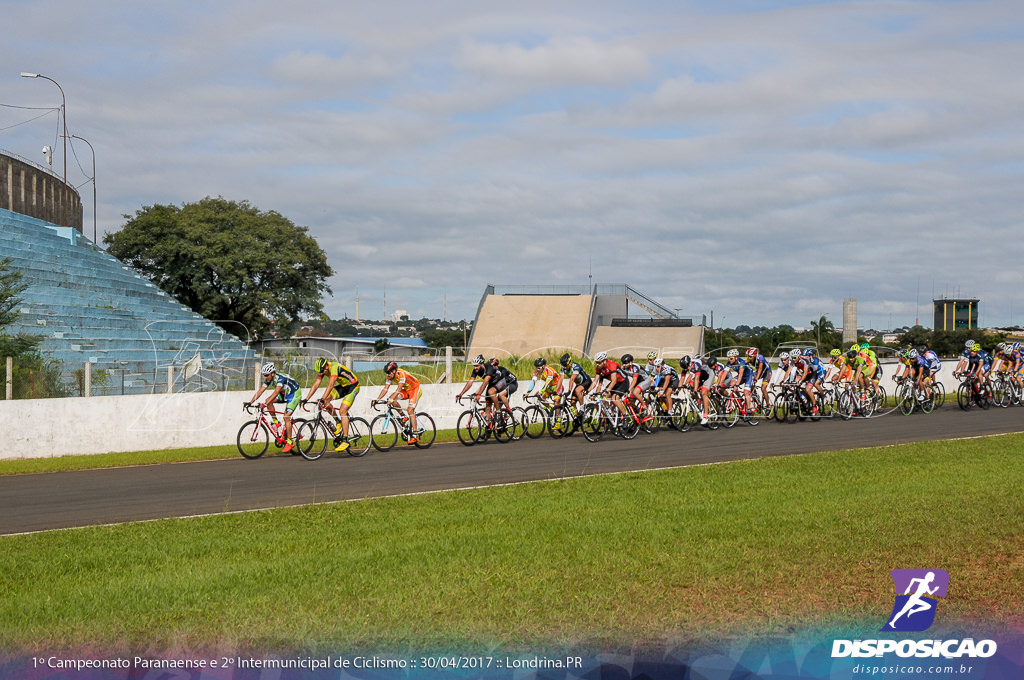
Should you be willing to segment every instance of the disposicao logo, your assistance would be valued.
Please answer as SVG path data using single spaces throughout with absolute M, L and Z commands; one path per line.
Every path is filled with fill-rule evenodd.
M 880 631 L 917 632 L 927 630 L 934 623 L 938 599 L 946 597 L 949 580 L 949 573 L 941 569 L 895 569 L 889 572 L 895 584 L 896 595 L 893 609 L 886 624 Z

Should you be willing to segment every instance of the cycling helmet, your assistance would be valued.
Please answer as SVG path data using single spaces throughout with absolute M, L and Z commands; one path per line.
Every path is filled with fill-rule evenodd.
M 664 360 L 662 358 L 658 357 L 653 360 L 653 366 L 657 368 L 659 368 L 664 364 Z
M 485 358 L 481 355 L 478 354 L 477 356 L 473 358 L 472 363 L 475 366 L 479 366 L 485 364 Z
M 1021 347 L 1021 343 L 1019 342 L 1014 342 L 1012 345 L 1012 349 L 1015 351 L 1019 350 Z
M 327 370 L 328 366 L 328 362 L 326 358 L 318 358 L 314 363 L 314 372 L 317 374 L 322 374 Z
M 838 357 L 842 355 L 841 349 L 835 348 L 830 351 L 830 356 L 834 357 Z
M 856 344 L 853 344 L 849 349 L 849 351 L 851 351 L 859 353 L 861 349 L 860 345 Z
M 547 365 L 546 359 L 542 357 L 538 357 L 534 362 L 534 366 L 539 369 Z
M 595 363 L 603 362 L 607 360 L 607 353 L 602 351 L 597 353 L 594 357 Z
M 653 361 L 657 356 L 657 352 L 652 350 L 648 352 L 647 357 L 649 361 Z
M 978 352 L 981 351 L 981 346 L 979 343 L 975 343 L 971 346 L 970 350 L 974 352 Z
M 790 359 L 790 356 L 788 352 L 784 351 L 779 355 L 779 359 L 783 361 L 786 361 Z
M 1006 344 L 1001 342 L 999 343 L 998 343 L 996 347 L 996 351 L 1000 352 L 1004 352 L 1006 348 Z
M 809 357 L 814 356 L 814 352 L 815 353 L 813 348 L 805 348 L 803 351 L 803 355 Z
M 758 353 L 757 349 L 753 347 L 746 349 L 746 356 L 752 358 L 756 358 L 756 357 Z
M 621 364 L 626 365 L 633 363 L 634 359 L 633 355 L 626 353 L 621 358 Z
M 271 362 L 267 362 L 262 365 L 261 370 L 261 374 L 265 376 L 276 373 L 276 369 L 275 364 Z
M 870 349 L 870 344 L 865 342 L 860 345 L 860 349 L 864 351 L 866 351 Z
M 691 364 L 691 357 L 688 355 L 684 355 L 679 361 L 680 368 L 687 372 Z
M 970 350 L 973 345 L 975 344 L 974 340 L 970 339 L 967 339 L 965 343 L 965 349 L 966 349 Z
M 491 358 L 488 363 L 493 367 L 498 367 L 499 365 L 499 360 L 496 358 Z
M 562 367 L 568 367 L 571 361 L 571 357 L 569 353 L 564 353 L 560 358 L 559 362 Z
M 738 357 L 739 353 L 737 349 L 730 349 L 727 353 L 727 357 L 730 358 Z
M 915 349 L 911 349 L 906 352 L 906 357 L 909 359 L 916 359 L 918 356 L 918 351 Z
M 392 361 L 387 363 L 384 368 L 384 374 L 388 374 L 398 369 L 397 363 Z
M 858 354 L 857 350 L 849 349 L 846 354 L 847 358 L 852 359 L 856 358 Z

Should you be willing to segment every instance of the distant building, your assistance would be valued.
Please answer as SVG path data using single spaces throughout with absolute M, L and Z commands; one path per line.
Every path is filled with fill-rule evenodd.
M 941 330 L 948 331 L 964 329 L 969 330 L 978 328 L 978 309 L 980 300 L 976 298 L 968 299 L 950 299 L 944 298 L 933 300 L 934 314 L 934 320 L 933 329 L 937 331 Z
M 843 312 L 842 341 L 844 345 L 857 341 L 858 337 L 857 332 L 857 302 L 855 298 L 846 298 L 843 302 Z

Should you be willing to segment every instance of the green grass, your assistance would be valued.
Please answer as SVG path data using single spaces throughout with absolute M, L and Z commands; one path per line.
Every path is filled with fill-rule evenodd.
M 1024 435 L 815 454 L 646 473 L 636 473 L 184 520 L 170 520 L 0 538 L 0 649 L 26 651 L 61 649 L 118 650 L 242 649 L 282 650 L 450 648 L 460 650 L 549 646 L 621 648 L 825 627 L 877 631 L 892 605 L 891 568 L 942 567 L 951 573 L 951 588 L 941 613 L 945 622 L 1021 623 L 1024 601 L 1021 538 L 1024 533 Z

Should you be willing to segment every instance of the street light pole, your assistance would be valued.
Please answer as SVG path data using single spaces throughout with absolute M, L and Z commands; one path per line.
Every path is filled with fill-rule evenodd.
M 89 146 L 92 153 L 92 170 L 93 196 L 94 230 L 94 244 L 98 244 L 97 237 L 97 205 L 96 201 L 97 197 L 96 178 L 96 157 L 94 148 L 88 140 L 76 135 L 66 135 L 65 133 L 64 138 L 77 138 L 84 142 Z
M 64 183 L 67 184 L 67 137 L 66 110 L 66 100 L 64 92 L 59 83 L 53 79 L 37 73 L 30 73 L 22 72 L 20 75 L 27 78 L 42 78 L 54 83 L 60 91 L 62 98 L 63 126 L 64 130 L 63 138 L 65 138 L 64 145 Z

